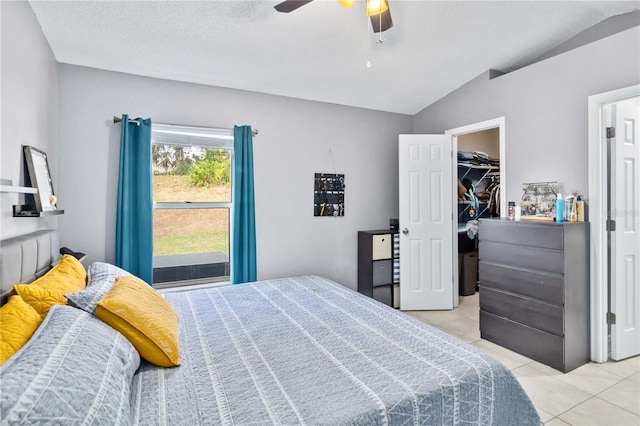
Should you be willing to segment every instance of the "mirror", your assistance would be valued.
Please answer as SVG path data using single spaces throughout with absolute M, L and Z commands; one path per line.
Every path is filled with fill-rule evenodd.
M 29 176 L 31 186 L 38 189 L 38 193 L 34 196 L 36 208 L 39 212 L 46 211 L 57 210 L 56 199 L 53 189 L 46 153 L 31 146 L 24 146 L 24 154 Z

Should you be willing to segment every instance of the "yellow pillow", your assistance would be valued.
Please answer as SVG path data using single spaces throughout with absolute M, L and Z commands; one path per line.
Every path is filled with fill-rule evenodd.
M 73 293 L 81 290 L 85 288 L 87 275 L 86 271 L 81 263 L 74 257 L 70 255 L 64 255 L 61 259 L 51 270 L 41 277 L 30 284 L 19 284 L 12 287 L 15 291 L 24 301 L 30 305 L 44 318 L 52 305 L 56 304 L 66 304 L 67 300 L 63 294 Z
M 179 358 L 179 343 L 178 316 L 170 304 L 156 291 L 144 281 L 134 276 L 121 276 L 115 278 L 115 284 L 100 301 L 96 303 L 95 315 L 127 338 L 137 350 L 142 358 L 158 366 L 167 367 L 180 365 Z
M 0 308 L 0 364 L 2 364 L 14 354 L 28 341 L 39 326 L 42 321 L 41 317 L 30 305 L 26 303 L 18 296 L 12 296 L 6 304 Z

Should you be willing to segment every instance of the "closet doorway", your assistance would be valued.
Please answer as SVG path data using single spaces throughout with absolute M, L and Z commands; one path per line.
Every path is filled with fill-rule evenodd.
M 505 117 L 497 118 L 452 129 L 444 132 L 452 137 L 452 179 L 456 194 L 454 198 L 453 213 L 458 215 L 457 225 L 453 237 L 453 264 L 454 282 L 452 298 L 454 308 L 458 306 L 460 293 L 469 295 L 472 288 L 474 292 L 477 272 L 477 235 L 473 238 L 469 238 L 469 234 L 473 235 L 477 219 L 482 217 L 505 216 L 507 208 L 506 193 Z
M 425 135 L 421 134 L 399 135 L 399 200 L 400 252 L 404 253 L 400 258 L 401 285 L 400 290 L 400 310 L 449 310 L 459 305 L 458 238 L 460 231 L 457 218 L 459 204 L 457 195 L 458 169 L 458 138 L 474 133 L 498 128 L 499 158 L 500 170 L 498 174 L 500 180 L 499 189 L 505 195 L 505 118 L 501 117 L 446 131 L 444 135 Z M 499 205 L 503 216 L 506 209 L 505 197 L 501 197 Z M 492 167 L 484 167 L 488 173 Z

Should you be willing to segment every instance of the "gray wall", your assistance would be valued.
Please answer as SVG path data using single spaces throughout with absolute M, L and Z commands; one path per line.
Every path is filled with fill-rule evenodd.
M 28 2 L 16 2 L 0 1 L 1 71 L 1 87 L 0 178 L 12 180 L 14 185 L 20 186 L 24 185 L 22 166 L 23 162 L 22 145 L 30 145 L 47 152 L 55 192 L 58 188 L 57 175 L 57 63 L 42 33 Z M 12 218 L 12 205 L 24 203 L 24 196 L 13 193 L 0 193 L 0 238 L 4 239 L 33 231 L 37 229 L 54 228 L 58 225 L 56 218 Z
M 584 195 L 588 194 L 588 143 L 587 106 L 588 96 L 640 83 L 640 27 L 635 27 L 490 80 L 488 71 L 420 112 L 414 118 L 414 133 L 442 133 L 446 130 L 498 117 L 505 116 L 507 194 L 508 200 L 520 200 L 522 195 L 521 182 L 558 181 L 564 191 L 575 190 Z
M 59 200 L 67 212 L 59 221 L 61 239 L 71 248 L 87 253 L 92 260 L 114 261 L 114 236 L 120 125 L 113 125 L 112 116 L 127 113 L 132 117 L 150 117 L 154 122 L 176 124 L 230 128 L 235 124 L 248 124 L 260 131 L 254 142 L 258 279 L 314 273 L 325 275 L 352 288 L 356 288 L 357 230 L 388 227 L 390 217 L 398 217 L 398 160 L 397 145 L 398 134 L 411 132 L 412 117 L 408 116 L 236 90 L 169 81 L 68 65 L 59 65 L 60 117 L 58 150 L 60 175 L 58 181 Z M 333 172 L 330 149 L 337 172 L 346 174 L 345 216 L 341 218 L 313 217 L 313 180 L 315 172 Z
M 255 153 L 258 257 L 258 278 L 317 273 L 356 288 L 356 230 L 382 228 L 398 214 L 397 179 L 397 134 L 404 133 L 441 133 L 445 130 L 505 115 L 506 120 L 508 199 L 520 199 L 520 182 L 557 180 L 567 188 L 587 193 L 587 96 L 640 83 L 640 28 L 632 28 L 491 80 L 488 71 L 413 117 L 233 90 L 140 77 L 56 63 L 27 2 L 0 2 L 2 47 L 2 116 L 0 176 L 22 184 L 21 145 L 32 144 L 48 153 L 59 206 L 67 212 L 56 219 L 11 219 L 11 205 L 20 202 L 17 194 L 2 194 L 1 238 L 58 225 L 62 244 L 87 253 L 91 260 L 113 261 L 119 127 L 110 118 L 121 113 L 152 118 L 156 122 L 217 127 L 249 124 L 261 131 L 254 141 Z M 345 218 L 313 218 L 313 172 L 333 172 L 328 150 L 332 151 L 337 172 L 346 174 L 346 214 Z

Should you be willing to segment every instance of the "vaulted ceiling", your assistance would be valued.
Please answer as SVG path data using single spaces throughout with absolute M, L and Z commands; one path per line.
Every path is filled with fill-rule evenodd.
M 239 89 L 400 113 L 414 114 L 488 69 L 507 72 L 523 66 L 584 30 L 608 17 L 640 9 L 640 1 L 389 1 L 394 27 L 380 34 L 385 41 L 380 44 L 365 13 L 365 1 L 356 1 L 351 9 L 342 8 L 336 0 L 316 0 L 287 15 L 274 10 L 275 1 L 46 1 L 30 3 L 58 62 L 153 77 Z

